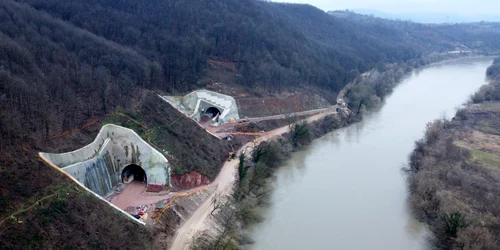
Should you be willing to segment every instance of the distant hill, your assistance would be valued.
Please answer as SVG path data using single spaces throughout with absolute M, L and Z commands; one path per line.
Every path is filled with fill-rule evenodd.
M 351 11 L 331 11 L 330 14 L 338 18 L 345 19 L 367 29 L 379 29 L 383 28 L 399 32 L 398 35 L 404 36 L 416 46 L 423 46 L 421 49 L 442 52 L 457 50 L 455 49 L 488 52 L 494 52 L 500 49 L 499 37 L 500 33 L 500 23 L 490 22 L 481 22 L 457 24 L 424 24 L 401 20 L 396 20 L 380 18 L 369 15 L 358 14 Z
M 401 20 L 411 21 L 415 22 L 424 23 L 435 23 L 439 24 L 446 23 L 467 23 L 484 21 L 487 22 L 500 22 L 500 14 L 463 14 L 449 13 L 441 12 L 443 13 L 429 12 L 401 12 L 397 13 L 385 12 L 372 9 L 352 9 L 352 11 L 359 14 L 368 15 L 372 15 L 376 17 L 388 19 Z
M 20 216 L 22 223 L 13 218 L 0 226 L 0 244 L 9 248 L 39 249 L 44 248 L 149 248 L 153 235 L 144 228 L 139 229 L 92 197 L 82 193 L 72 184 L 46 167 L 36 156 L 37 151 L 62 151 L 80 147 L 92 140 L 99 128 L 93 128 L 56 143 L 44 142 L 55 135 L 65 134 L 105 116 L 113 122 L 128 123 L 109 115 L 119 111 L 139 119 L 151 129 L 148 135 L 160 141 L 161 148 L 174 148 L 174 172 L 181 172 L 196 169 L 212 178 L 219 172 L 217 164 L 223 161 L 222 151 L 230 145 L 205 146 L 216 143 L 210 138 L 203 138 L 189 122 L 173 124 L 176 118 L 175 111 L 155 101 L 155 93 L 183 93 L 225 78 L 225 72 L 213 67 L 209 62 L 223 62 L 235 67 L 227 84 L 242 88 L 250 93 L 263 95 L 288 91 L 312 91 L 333 96 L 361 73 L 389 63 L 411 63 L 418 66 L 429 53 L 445 53 L 460 48 L 482 52 L 498 52 L 500 48 L 499 24 L 493 23 L 479 23 L 463 25 L 428 25 L 382 19 L 345 12 L 326 13 L 309 5 L 285 4 L 251 0 L 154 0 L 146 1 L 124 0 L 2 0 L 0 4 L 0 174 L 6 178 L 0 183 L 0 219 L 29 206 L 41 198 L 51 197 Z M 188 155 L 183 150 L 194 146 L 206 149 Z

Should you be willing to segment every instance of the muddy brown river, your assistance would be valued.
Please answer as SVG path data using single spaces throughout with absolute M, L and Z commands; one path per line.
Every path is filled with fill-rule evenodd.
M 272 195 L 271 206 L 264 211 L 265 221 L 255 226 L 250 235 L 256 242 L 251 248 L 268 250 L 277 249 L 411 249 L 429 249 L 426 238 L 428 232 L 425 225 L 415 220 L 410 213 L 407 200 L 408 196 L 404 173 L 400 170 L 407 162 L 415 141 L 422 137 L 427 123 L 444 115 L 449 118 L 453 116 L 456 107 L 463 103 L 482 85 L 486 83 L 485 76 L 486 69 L 492 62 L 491 58 L 470 58 L 439 63 L 414 72 L 396 88 L 380 110 L 366 115 L 364 121 L 328 134 L 312 143 L 309 147 L 292 155 L 284 167 L 278 170 Z

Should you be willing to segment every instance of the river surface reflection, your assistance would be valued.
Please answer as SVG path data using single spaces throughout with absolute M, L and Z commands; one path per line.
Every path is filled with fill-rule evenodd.
M 415 141 L 422 137 L 427 123 L 445 114 L 449 119 L 455 112 L 455 108 L 466 101 L 470 95 L 485 83 L 485 70 L 493 61 L 489 58 L 455 60 L 433 65 L 413 73 L 397 87 L 381 109 L 365 116 L 364 121 L 328 134 L 312 143 L 309 147 L 292 155 L 284 167 L 278 170 L 272 195 L 272 205 L 263 212 L 266 220 L 253 228 L 251 236 L 256 241 L 252 249 L 425 249 L 429 248 L 426 238 L 428 233 L 425 226 L 414 219 L 409 211 L 407 199 L 408 195 L 404 175 L 400 169 L 406 164 Z

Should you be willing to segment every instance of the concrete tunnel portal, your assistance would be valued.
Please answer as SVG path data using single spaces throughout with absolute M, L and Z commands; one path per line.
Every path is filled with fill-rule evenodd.
M 216 116 L 221 114 L 221 112 L 218 108 L 214 107 L 209 107 L 204 111 L 202 116 L 200 120 L 201 122 L 205 122 L 216 117 Z
M 113 194 L 120 195 L 125 187 L 121 188 L 120 183 L 136 182 L 131 187 L 146 187 L 146 191 L 157 192 L 167 189 L 170 185 L 170 167 L 167 159 L 164 154 L 149 145 L 133 130 L 112 124 L 103 125 L 93 142 L 73 151 L 61 153 L 53 153 L 39 152 L 39 156 L 52 167 L 74 181 L 81 187 L 129 218 L 145 226 L 145 221 L 140 221 L 125 210 L 132 199 L 141 199 L 124 195 L 122 201 L 119 205 L 112 203 Z M 135 197 L 137 193 L 132 192 Z
M 210 116 L 215 117 L 218 113 L 220 116 L 221 112 L 218 108 L 214 107 L 212 107 L 208 108 L 205 112 L 205 114 L 212 115 Z
M 162 98 L 180 111 L 198 122 L 205 122 L 213 118 L 219 114 L 219 121 L 217 122 L 224 123 L 240 119 L 239 118 L 236 101 L 233 97 L 219 93 L 207 90 L 196 90 L 184 96 L 162 96 Z
M 129 183 L 133 181 L 146 182 L 147 184 L 147 176 L 145 171 L 141 166 L 134 164 L 130 164 L 123 169 L 121 174 L 121 178 L 123 183 Z
M 40 152 L 40 156 L 47 162 L 55 167 L 71 176 L 76 181 L 84 186 L 97 195 L 103 197 L 110 195 L 120 183 L 128 183 L 133 180 L 137 180 L 145 183 L 148 188 L 151 186 L 158 190 L 170 186 L 170 169 L 168 161 L 164 155 L 149 145 L 132 130 L 111 124 L 106 124 L 101 129 L 93 142 L 81 148 L 74 151 L 63 153 L 48 153 Z

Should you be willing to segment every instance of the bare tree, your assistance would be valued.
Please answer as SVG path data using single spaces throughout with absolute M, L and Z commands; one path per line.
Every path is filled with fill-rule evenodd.
M 221 208 L 227 205 L 227 198 L 221 193 L 216 193 L 212 198 L 211 202 L 213 206 L 211 213 L 212 216 L 213 214 L 216 210 Z

